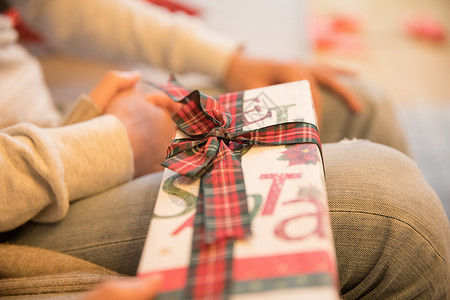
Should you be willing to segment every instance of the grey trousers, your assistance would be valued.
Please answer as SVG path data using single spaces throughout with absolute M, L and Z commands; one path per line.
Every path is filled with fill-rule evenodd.
M 336 249 L 342 296 L 346 299 L 441 299 L 449 296 L 450 278 L 450 229 L 448 221 L 439 199 L 423 178 L 416 164 L 405 155 L 389 147 L 364 141 L 349 141 L 323 145 L 331 220 Z M 143 177 L 101 194 L 77 201 L 71 205 L 70 212 L 64 220 L 56 224 L 28 224 L 15 231 L 9 239 L 10 243 L 40 247 L 75 256 L 124 274 L 134 275 L 137 267 L 151 217 L 154 202 L 161 178 L 161 172 Z
M 332 142 L 345 137 L 368 138 L 377 143 L 355 140 L 324 144 L 323 148 L 330 213 L 336 249 L 342 297 L 346 299 L 442 299 L 450 298 L 450 226 L 442 206 L 437 196 L 424 179 L 415 163 L 400 151 L 407 153 L 407 146 L 400 130 L 396 125 L 394 111 L 388 102 L 369 93 L 367 89 L 355 84 L 366 100 L 365 112 L 359 115 L 352 115 L 331 94 L 324 92 L 326 109 L 321 133 L 323 141 Z M 57 224 L 41 224 L 29 223 L 7 234 L 8 243 L 44 248 L 70 255 L 127 275 L 135 274 L 146 235 L 161 177 L 161 172 L 137 179 L 108 191 L 73 203 L 66 218 Z

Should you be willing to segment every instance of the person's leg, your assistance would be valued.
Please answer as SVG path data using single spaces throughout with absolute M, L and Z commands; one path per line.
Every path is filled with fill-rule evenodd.
M 339 143 L 324 145 L 324 158 L 330 215 L 337 254 L 337 258 L 342 296 L 346 299 L 437 299 L 450 297 L 450 226 L 444 210 L 436 194 L 426 182 L 415 163 L 403 154 L 391 148 L 365 141 L 348 141 Z
M 70 207 L 68 215 L 60 222 L 52 224 L 39 224 L 31 222 L 8 234 L 8 242 L 13 244 L 33 246 L 52 250 L 77 257 L 126 275 L 135 275 L 149 226 L 155 201 L 161 180 L 162 173 L 155 173 L 134 180 L 123 185 L 100 194 L 73 202 Z
M 123 277 L 112 271 L 72 256 L 49 250 L 39 248 L 6 244 L 0 244 L 0 299 L 9 299 L 7 296 L 15 297 L 12 299 L 21 299 L 25 296 L 27 300 L 32 295 L 40 295 L 39 300 L 47 299 L 54 295 L 56 299 L 72 299 L 73 293 L 79 293 L 88 290 L 105 281 Z
M 354 138 L 363 139 L 389 146 L 402 152 L 409 155 L 409 150 L 403 130 L 399 123 L 394 104 L 389 100 L 387 96 L 378 89 L 359 80 L 349 78 L 343 82 L 358 95 L 363 102 L 363 108 L 361 112 L 357 114 L 353 114 L 335 94 L 325 89 L 321 89 L 323 100 L 323 122 L 320 128 L 320 134 L 322 143 L 331 143 L 338 142 L 345 138 L 350 139 Z
M 415 164 L 409 158 L 397 151 L 381 145 L 363 141 L 324 145 L 324 158 L 331 219 L 336 248 L 340 280 L 344 298 L 348 299 L 365 297 L 375 299 L 399 298 L 404 299 L 419 297 L 430 299 L 435 295 L 442 295 L 449 286 L 449 243 L 450 233 L 449 224 L 438 198 L 425 181 Z M 102 194 L 73 203 L 67 217 L 58 224 L 46 225 L 31 223 L 14 232 L 10 239 L 11 243 L 28 245 L 50 249 L 76 256 L 125 274 L 135 274 L 144 242 L 161 177 L 159 173 L 144 177 Z

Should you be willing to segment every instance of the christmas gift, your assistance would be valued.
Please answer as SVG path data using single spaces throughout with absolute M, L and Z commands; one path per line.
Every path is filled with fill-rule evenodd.
M 339 299 L 335 253 L 329 217 L 320 142 L 314 108 L 308 82 L 300 81 L 221 95 L 215 99 L 196 91 L 189 91 L 172 79 L 166 86 L 158 86 L 175 100 L 186 104 L 173 118 L 179 129 L 169 148 L 162 181 L 138 271 L 138 277 L 157 273 L 164 276 L 158 299 Z

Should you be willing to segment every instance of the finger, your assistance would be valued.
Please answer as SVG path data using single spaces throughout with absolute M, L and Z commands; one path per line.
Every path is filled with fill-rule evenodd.
M 279 83 L 292 82 L 292 81 L 305 80 L 312 81 L 313 77 L 311 73 L 307 67 L 298 62 L 294 62 L 291 64 L 279 64 L 275 71 L 275 75 Z
M 348 68 L 332 66 L 333 67 L 330 67 L 335 74 L 337 75 L 341 75 L 351 77 L 356 77 L 358 76 L 358 72 L 355 70 L 350 69 Z
M 133 278 L 111 281 L 105 283 L 101 285 L 95 290 L 86 295 L 82 300 L 126 300 L 130 299 L 137 300 L 144 300 L 153 299 L 156 295 L 161 284 L 161 276 L 157 275 L 141 278 Z
M 140 71 L 132 71 L 128 72 L 120 71 L 110 71 L 105 77 L 102 81 L 103 83 L 102 87 L 103 87 L 106 96 L 112 97 L 119 92 L 134 87 L 140 78 Z
M 103 110 L 117 93 L 125 89 L 134 87 L 140 78 L 140 72 L 138 71 L 125 72 L 121 71 L 111 71 L 106 74 L 92 91 L 89 95 L 91 99 L 99 108 Z
M 313 69 L 314 76 L 317 80 L 319 84 L 329 89 L 340 97 L 349 108 L 355 113 L 361 112 L 363 105 L 362 100 L 353 91 L 343 84 L 336 79 L 335 76 L 330 75 L 316 69 Z
M 362 109 L 363 105 L 362 101 L 358 95 L 344 85 L 335 83 L 337 84 L 331 85 L 331 89 L 335 91 L 354 113 L 359 113 Z
M 351 77 L 356 77 L 358 76 L 358 72 L 349 68 L 337 66 L 334 66 L 326 64 L 321 64 L 318 66 L 312 68 L 319 69 L 323 69 L 323 71 L 330 73 L 337 76 L 338 75 L 346 76 Z
M 245 83 L 245 87 L 244 87 L 239 90 L 243 90 L 243 89 L 247 90 L 260 88 L 275 84 L 276 84 L 275 81 L 266 79 L 267 78 L 263 78 L 261 79 L 257 79 L 247 80 Z M 237 90 L 236 90 L 234 91 L 239 91 Z
M 288 66 L 283 66 L 283 72 L 278 72 L 284 77 L 280 78 L 282 82 L 286 82 L 302 80 L 306 80 L 309 82 L 315 110 L 317 118 L 317 125 L 320 125 L 322 120 L 322 97 L 319 84 L 315 78 L 313 74 L 307 66 L 300 63 L 301 62 L 296 62 Z
M 181 109 L 182 105 L 182 104 L 176 102 L 166 95 L 162 93 L 150 93 L 152 94 L 148 94 L 145 96 L 146 100 L 154 105 L 164 109 L 167 111 L 171 114 L 173 114 L 177 112 Z
M 154 276 L 144 277 L 139 279 L 138 282 L 138 287 L 136 290 L 135 295 L 136 296 L 127 298 L 128 299 L 144 300 L 153 299 L 157 294 L 161 285 L 162 281 L 162 277 L 159 275 L 152 275 Z
M 132 71 L 112 71 L 111 77 L 112 76 L 116 81 L 115 83 L 118 91 L 119 90 L 129 88 L 134 86 L 140 79 L 141 75 L 140 71 L 136 70 Z

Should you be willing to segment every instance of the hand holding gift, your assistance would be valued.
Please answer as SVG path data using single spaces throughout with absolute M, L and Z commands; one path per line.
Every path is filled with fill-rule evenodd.
M 138 276 L 143 277 L 159 274 L 165 279 L 162 283 L 159 298 L 164 299 L 232 299 L 268 297 L 272 295 L 302 298 L 336 299 L 338 294 L 336 289 L 337 277 L 333 243 L 329 226 L 320 146 L 309 83 L 301 81 L 210 97 L 198 91 L 186 90 L 173 77 L 167 85 L 156 85 L 173 99 L 187 104 L 172 117 L 180 130 L 170 145 L 167 158 L 163 164 L 166 168 L 154 210 L 151 226 L 141 258 Z
M 316 65 L 308 65 L 297 62 L 283 62 L 265 59 L 260 59 L 247 56 L 240 52 L 238 52 L 231 61 L 225 81 L 226 87 L 232 91 L 237 91 L 273 85 L 288 82 L 302 80 L 308 80 L 311 86 L 311 91 L 313 98 L 316 112 L 320 125 L 322 118 L 322 101 L 320 91 L 320 87 L 328 88 L 339 96 L 353 112 L 359 112 L 362 107 L 362 102 L 356 94 L 338 80 L 337 75 L 352 75 L 347 71 Z
M 179 109 L 180 105 L 174 102 L 166 96 L 160 93 L 151 94 L 145 95 L 136 88 L 136 84 L 140 77 L 139 73 L 135 72 L 122 72 L 112 71 L 107 74 L 93 90 L 90 94 L 92 101 L 104 112 L 116 116 L 123 124 L 127 132 L 133 152 L 135 171 L 134 176 L 137 177 L 153 172 L 162 170 L 161 163 L 165 158 L 167 147 L 175 130 L 175 125 L 170 116 Z

